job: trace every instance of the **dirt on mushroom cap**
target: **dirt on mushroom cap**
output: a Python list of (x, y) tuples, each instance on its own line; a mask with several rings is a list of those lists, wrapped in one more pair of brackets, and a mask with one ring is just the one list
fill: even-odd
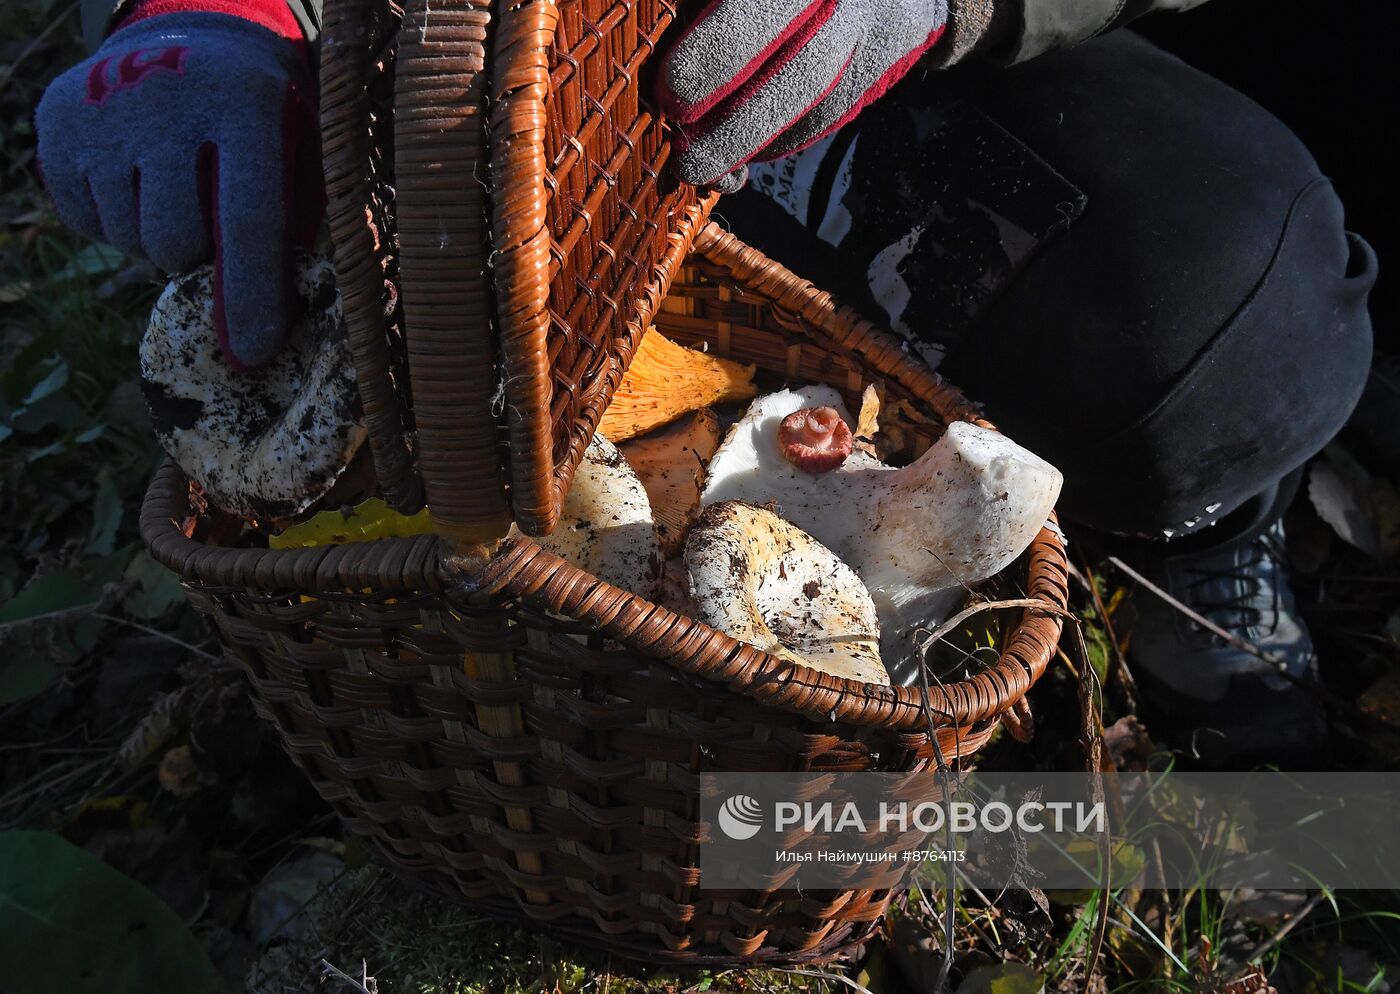
[(685, 556), (692, 602), (700, 621), (776, 655), (837, 676), (886, 685), (891, 682), (879, 656), (879, 626), (873, 601), (852, 569), (809, 535), (772, 512), (740, 501), (723, 501), (707, 507), (688, 537)]
[(307, 309), (277, 357), (264, 368), (235, 374), (225, 362), (216, 333), (213, 311), (213, 266), (206, 266), (172, 279), (155, 306), (140, 348), (141, 383), (161, 445), (176, 463), (218, 506), (248, 519), (286, 518), (302, 513), (329, 491), (368, 435), (361, 421), (354, 369), (343, 325), (333, 265), (325, 256), (304, 255), (299, 259), (298, 292)]
[[(643, 597), (652, 598), (659, 588), (663, 564), (659, 538), (646, 491), (616, 447), (601, 434), (595, 435), (578, 468), (555, 530), (549, 535), (534, 539), (541, 547), (609, 583)], [(520, 535), (512, 525), (511, 536)]]

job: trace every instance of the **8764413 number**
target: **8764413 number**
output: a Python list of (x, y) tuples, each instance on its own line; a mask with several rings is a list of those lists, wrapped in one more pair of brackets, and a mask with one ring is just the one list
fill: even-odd
[(949, 862), (961, 863), (966, 861), (966, 850), (945, 850), (933, 849), (931, 850), (906, 850), (901, 853), (901, 861), (912, 863)]

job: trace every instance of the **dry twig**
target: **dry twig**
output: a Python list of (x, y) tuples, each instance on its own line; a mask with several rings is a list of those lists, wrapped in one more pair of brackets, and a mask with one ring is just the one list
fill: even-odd
[(363, 981), (357, 980), (341, 971), (323, 958), (320, 962), (324, 977), (333, 977), (351, 985), (353, 989), (361, 994), (376, 994), (377, 986), (369, 986), (374, 983), (373, 978), (367, 978), (367, 965), (362, 964), (362, 968), (365, 972)]
[(1059, 616), (1065, 619), (1074, 621), (1078, 620), (1072, 612), (1058, 607), (1041, 598), (1025, 597), (981, 602), (970, 606), (957, 613), (933, 630), (928, 631), (919, 649), (925, 653), (936, 643), (958, 628), (963, 622), (979, 613), (990, 610), (1016, 608), (1041, 611)]
[[(1104, 805), (1102, 723), (1095, 691), (1096, 675), (1090, 662), (1080, 622), (1075, 617), (1069, 627), (1074, 631), (1074, 646), (1079, 659), (1078, 695), (1083, 721), (1081, 732), (1081, 743), (1084, 749), (1086, 768), (1091, 777), (1092, 799), (1096, 805)], [(1086, 984), (1092, 979), (1102, 950), (1106, 932), (1112, 875), (1112, 852), (1108, 834), (1105, 830), (1098, 835), (1099, 860), (1104, 874), (1104, 882), (1098, 893), (1097, 912), (1093, 941), (1085, 968)]]
[(1287, 919), (1270, 938), (1261, 943), (1246, 961), (1251, 964), (1257, 964), (1271, 951), (1288, 936), (1295, 927), (1315, 909), (1328, 893), (1324, 890), (1319, 890), (1309, 897), (1308, 901), (1293, 915)]

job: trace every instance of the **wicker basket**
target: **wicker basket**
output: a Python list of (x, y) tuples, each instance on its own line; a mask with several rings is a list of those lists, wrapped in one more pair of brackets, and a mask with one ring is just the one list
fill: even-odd
[[(697, 964), (816, 961), (864, 939), (887, 908), (890, 891), (735, 892), (701, 889), (696, 850), (710, 828), (697, 820), (697, 778), (704, 772), (918, 770), (932, 759), (927, 713), (917, 690), (844, 681), (773, 657), (586, 574), (522, 538), (487, 547), (514, 519), (528, 535), (549, 531), (582, 451), (647, 325), (800, 382), (827, 382), (854, 397), (875, 378), (938, 420), (982, 420), (964, 399), (887, 335), (705, 219), (711, 202), (666, 179), (667, 134), (641, 98), (644, 63), (674, 15), (670, 4), (648, 0), (535, 0), (514, 6), (446, 0), (409, 4), (402, 27), (376, 0), (327, 0), (323, 58), (323, 135), (339, 280), (380, 487), (404, 511), (428, 503), (443, 535), (283, 551), (219, 546), (220, 522), (171, 466), (157, 474), (142, 509), (142, 532), (155, 558), (175, 571), (249, 677), (260, 713), (278, 727), (287, 750), (344, 820), (391, 864), (444, 894), (632, 956)], [(930, 703), (944, 754), (966, 756), (981, 746), (1045, 669), (1061, 631), (1056, 614), (1028, 611), (1005, 633), (999, 662), (969, 680), (937, 688)], [(1014, 569), (1027, 594), (1063, 609), (1068, 571), (1061, 541), (1047, 528)]]

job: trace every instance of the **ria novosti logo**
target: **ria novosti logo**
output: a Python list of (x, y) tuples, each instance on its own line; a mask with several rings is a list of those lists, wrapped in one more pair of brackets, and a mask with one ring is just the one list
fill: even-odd
[[(880, 800), (874, 810), (850, 800), (844, 803), (777, 801), (772, 808), (772, 830), (781, 833), (796, 828), (805, 833), (830, 836), (852, 831), (863, 835), (873, 832), (902, 834), (914, 829), (929, 835), (947, 830), (961, 835), (1014, 831), (1034, 834), (1050, 829), (1057, 834), (1069, 831), (1102, 833), (1107, 831), (1107, 810), (1104, 802), (1083, 802), (1026, 800), (1014, 806), (1002, 801), (888, 802)], [(752, 840), (765, 826), (765, 805), (746, 793), (732, 794), (719, 808), (717, 819), (724, 834), (734, 841)]]
[(751, 839), (760, 831), (763, 821), (763, 810), (759, 802), (752, 797), (744, 794), (737, 794), (728, 798), (721, 807), (717, 819), (723, 832), (733, 840), (740, 841)]

